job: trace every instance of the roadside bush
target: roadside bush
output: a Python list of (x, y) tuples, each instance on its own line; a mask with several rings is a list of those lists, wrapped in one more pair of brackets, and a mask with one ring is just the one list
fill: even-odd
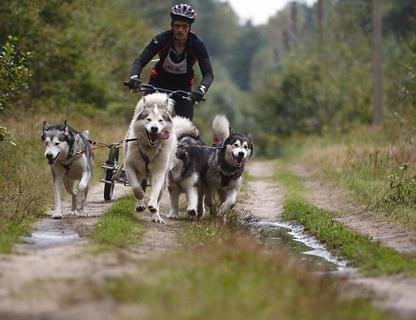
[(409, 164), (405, 163), (399, 167), (398, 171), (388, 176), (389, 186), (388, 192), (383, 199), (386, 205), (397, 205), (397, 204), (410, 206), (412, 207), (416, 207), (416, 176), (409, 174)]
[[(30, 53), (19, 52), (16, 47), (18, 41), (17, 37), (9, 36), (0, 53), (0, 115), (5, 112), (12, 112), (15, 108), (14, 103), (16, 99), (27, 86), (31, 73), (27, 65), (27, 59)], [(11, 136), (7, 128), (0, 125), (0, 143), (3, 141), (11, 141)]]

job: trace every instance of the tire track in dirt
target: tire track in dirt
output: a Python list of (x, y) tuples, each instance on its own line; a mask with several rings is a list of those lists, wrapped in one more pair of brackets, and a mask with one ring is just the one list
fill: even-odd
[(282, 187), (271, 179), (275, 171), (273, 162), (269, 161), (251, 161), (248, 166), (248, 174), (256, 179), (247, 180), (244, 186), (243, 191), (240, 195), (237, 207), (242, 210), (251, 212), (254, 215), (264, 221), (276, 221), (283, 211), (284, 192)]

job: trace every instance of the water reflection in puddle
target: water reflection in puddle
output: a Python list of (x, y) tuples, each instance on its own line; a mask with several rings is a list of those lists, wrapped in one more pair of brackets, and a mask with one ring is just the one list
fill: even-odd
[(43, 220), (36, 226), (34, 231), (28, 236), (21, 237), (22, 242), (34, 248), (46, 248), (63, 245), (75, 241), (80, 240), (79, 234), (73, 230), (62, 220)]
[(347, 262), (334, 256), (316, 239), (305, 232), (302, 226), (294, 223), (282, 222), (271, 222), (261, 221), (256, 223), (254, 230), (259, 234), (263, 241), (277, 243), (283, 245), (289, 249), (289, 252), (296, 254), (301, 255), (304, 260), (310, 261), (328, 271), (336, 273), (346, 273), (353, 272), (354, 268), (348, 267)]

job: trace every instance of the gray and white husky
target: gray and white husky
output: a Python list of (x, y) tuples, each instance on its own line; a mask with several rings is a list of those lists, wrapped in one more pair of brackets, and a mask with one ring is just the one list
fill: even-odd
[[(235, 205), (242, 182), (242, 175), (247, 162), (253, 154), (253, 140), (251, 134), (245, 134), (236, 132), (231, 129), (228, 119), (223, 115), (217, 115), (214, 119), (212, 125), (214, 140), (214, 148), (208, 149), (208, 169), (204, 172), (203, 179), (204, 183), (203, 188), (205, 203), (210, 209), (210, 213), (214, 215), (217, 214), (221, 216), (226, 220), (226, 213)], [(214, 199), (215, 194), (218, 194), (220, 201), (220, 207), (216, 211)], [(203, 201), (201, 196), (199, 201)]]
[(86, 215), (85, 205), (88, 192), (89, 186), (93, 171), (93, 153), (91, 150), (91, 145), (88, 139), (88, 130), (80, 133), (67, 125), (67, 120), (62, 124), (49, 126), (45, 120), (43, 123), (43, 128), (41, 137), (45, 150), (44, 154), (51, 168), (53, 179), (53, 184), (55, 207), (53, 218), (58, 219), (62, 218), (62, 193), (61, 195), (62, 185), (72, 196), (72, 200), (71, 213), (75, 214)]
[(203, 208), (198, 206), (198, 196), (202, 191), (202, 173), (205, 169), (207, 163), (206, 158), (206, 153), (204, 149), (205, 145), (201, 139), (198, 130), (190, 120), (182, 118), (182, 129), (181, 134), (178, 138), (178, 143), (177, 147), (168, 176), (169, 176), (168, 188), (171, 202), (171, 209), (167, 218), (176, 219), (179, 217), (179, 195), (185, 192), (187, 201), (187, 212), (190, 217), (200, 217), (203, 213)]
[(141, 211), (145, 210), (144, 197), (144, 191), (142, 187), (143, 180), (149, 178), (152, 186), (149, 200), (147, 206), (148, 210), (153, 214), (152, 221), (162, 223), (164, 222), (159, 213), (159, 204), (163, 191), (166, 186), (168, 169), (171, 163), (172, 156), (176, 150), (177, 144), (177, 136), (181, 134), (182, 126), (186, 122), (180, 117), (171, 117), (174, 101), (163, 93), (154, 93), (145, 96), (139, 100), (135, 110), (134, 115), (128, 130), (126, 140), (137, 139), (137, 141), (126, 142), (125, 149), (125, 166), (127, 177), (137, 201), (136, 210)]

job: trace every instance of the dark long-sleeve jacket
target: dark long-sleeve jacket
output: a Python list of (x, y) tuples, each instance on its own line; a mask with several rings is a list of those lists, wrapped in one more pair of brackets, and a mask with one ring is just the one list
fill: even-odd
[(159, 56), (159, 60), (152, 70), (150, 76), (150, 83), (166, 89), (175, 90), (191, 90), (193, 82), (194, 74), (193, 66), (197, 61), (201, 70), (202, 78), (200, 85), (204, 85), (207, 90), (214, 79), (212, 68), (207, 50), (201, 39), (195, 33), (190, 32), (185, 50), (178, 56), (173, 49), (173, 31), (169, 30), (156, 35), (139, 56), (133, 63), (131, 75), (137, 75), (140, 77), (142, 70), (157, 53)]

